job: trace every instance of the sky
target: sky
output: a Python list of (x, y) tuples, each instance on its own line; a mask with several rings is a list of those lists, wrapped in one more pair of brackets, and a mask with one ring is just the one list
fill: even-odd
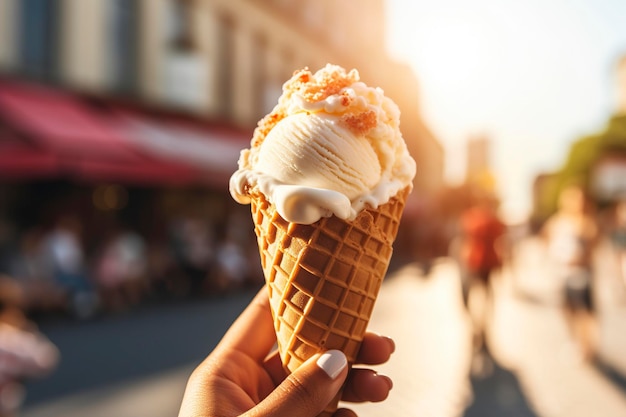
[(444, 147), (446, 154), (446, 180), (453, 185), (464, 179), (466, 141), (472, 136), (485, 135), (491, 140), (490, 160), (496, 179), (497, 189), (502, 198), (502, 214), (510, 221), (521, 221), (530, 213), (532, 180), (539, 173), (560, 169), (572, 142), (584, 135), (601, 131), (615, 109), (617, 88), (614, 67), (617, 59), (626, 53), (626, 0), (387, 0), (387, 38), (389, 51), (395, 58), (410, 63), (420, 82), (420, 104), (423, 118)]

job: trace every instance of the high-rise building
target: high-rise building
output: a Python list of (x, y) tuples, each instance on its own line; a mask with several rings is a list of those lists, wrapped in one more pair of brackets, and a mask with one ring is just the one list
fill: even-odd
[(617, 83), (616, 87), (617, 97), (617, 107), (616, 112), (619, 114), (626, 115), (626, 54), (620, 58), (617, 64), (616, 69), (616, 75)]
[(491, 142), (487, 136), (483, 135), (479, 135), (470, 138), (467, 143), (466, 164), (466, 182), (470, 185), (475, 186), (485, 191), (491, 192), (495, 191), (495, 180), (492, 169), (490, 159), (490, 152)]

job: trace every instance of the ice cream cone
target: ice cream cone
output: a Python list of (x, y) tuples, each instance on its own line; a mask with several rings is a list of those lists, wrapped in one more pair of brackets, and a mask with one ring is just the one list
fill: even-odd
[[(354, 364), (392, 254), (392, 249), (407, 195), (411, 191), (417, 165), (408, 150), (399, 127), (400, 108), (378, 88), (361, 83), (357, 69), (348, 71), (330, 63), (313, 74), (306, 68), (295, 72), (283, 86), (283, 93), (274, 109), (261, 120), (254, 132), (250, 148), (242, 150), (236, 172), (230, 177), (229, 188), (234, 199), (242, 204), (251, 204), (256, 233), (273, 316), (279, 352), (286, 372), (292, 372), (316, 353), (331, 349), (344, 351), (350, 365)], [(340, 393), (321, 416), (330, 416), (337, 409)]]
[[(284, 220), (262, 194), (257, 192), (251, 195), (251, 207), (266, 283), (268, 289), (279, 351), (286, 372), (292, 372), (315, 353), (331, 349), (340, 349), (345, 353), (350, 364), (354, 364), (369, 321), (377, 296), (387, 270), (392, 253), (392, 245), (396, 236), (405, 201), (411, 188), (407, 187), (386, 203), (376, 209), (366, 208), (353, 221), (343, 220), (335, 216), (325, 217), (312, 224), (291, 223)], [(329, 406), (323, 415), (331, 415), (337, 407), (339, 396)]]

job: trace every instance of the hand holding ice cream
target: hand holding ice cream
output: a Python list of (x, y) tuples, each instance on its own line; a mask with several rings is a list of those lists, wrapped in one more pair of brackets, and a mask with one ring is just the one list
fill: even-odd
[[(349, 402), (378, 402), (386, 399), (393, 385), (389, 378), (368, 368), (386, 362), (394, 352), (395, 344), (390, 338), (371, 333), (365, 336), (357, 360), (361, 365), (358, 371), (349, 373), (345, 356), (337, 351), (328, 352), (314, 357), (292, 374), (288, 375), (281, 369), (280, 360), (276, 352), (268, 353), (276, 342), (267, 294), (263, 291), (257, 295), (230, 328), (213, 351), (194, 371), (188, 381), (178, 417), (249, 415), (250, 416), (281, 417), (288, 416), (311, 417), (316, 416), (336, 394), (342, 386), (346, 387), (342, 400)], [(341, 409), (336, 416), (356, 416), (350, 409)]]

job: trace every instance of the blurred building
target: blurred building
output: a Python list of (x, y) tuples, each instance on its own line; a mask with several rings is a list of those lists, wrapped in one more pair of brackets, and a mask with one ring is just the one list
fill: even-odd
[[(443, 175), (443, 150), (419, 116), (417, 81), (407, 66), (390, 60), (385, 52), (384, 2), (380, 0), (353, 1), (215, 0), (3, 0), (0, 4), (0, 69), (5, 76), (38, 81), (95, 98), (137, 103), (150, 108), (185, 114), (238, 129), (247, 136), (260, 117), (272, 109), (280, 93), (282, 84), (295, 69), (307, 66), (315, 70), (330, 62), (359, 70), (364, 81), (382, 87), (400, 106), (403, 112), (401, 127), (420, 168), (416, 184), (418, 190), (428, 192), (441, 186)], [(235, 159), (232, 150), (225, 157)]]
[(93, 246), (119, 222), (145, 232), (147, 239), (162, 239), (178, 217), (201, 217), (218, 229), (216, 235), (232, 234), (233, 224), (250, 209), (236, 204), (228, 194), (228, 179), (237, 166), (239, 151), (248, 145), (257, 121), (274, 107), (284, 83), (296, 69), (307, 67), (314, 71), (329, 63), (358, 69), (364, 83), (380, 87), (401, 107), (401, 129), (419, 169), (407, 211), (415, 211), (443, 187), (443, 149), (420, 116), (418, 81), (408, 65), (392, 60), (385, 51), (385, 0), (310, 0), (295, 2), (287, 0), (1, 0), (0, 5), (0, 214), (21, 229), (37, 225), (47, 229), (66, 212), (80, 217)]
[(467, 185), (490, 193), (495, 192), (495, 179), (492, 168), (490, 155), (491, 149), (491, 141), (486, 135), (477, 135), (479, 136), (470, 137), (467, 143), (466, 178)]
[(617, 95), (617, 113), (624, 115), (626, 115), (626, 54), (618, 60), (616, 67), (615, 73), (616, 77)]

